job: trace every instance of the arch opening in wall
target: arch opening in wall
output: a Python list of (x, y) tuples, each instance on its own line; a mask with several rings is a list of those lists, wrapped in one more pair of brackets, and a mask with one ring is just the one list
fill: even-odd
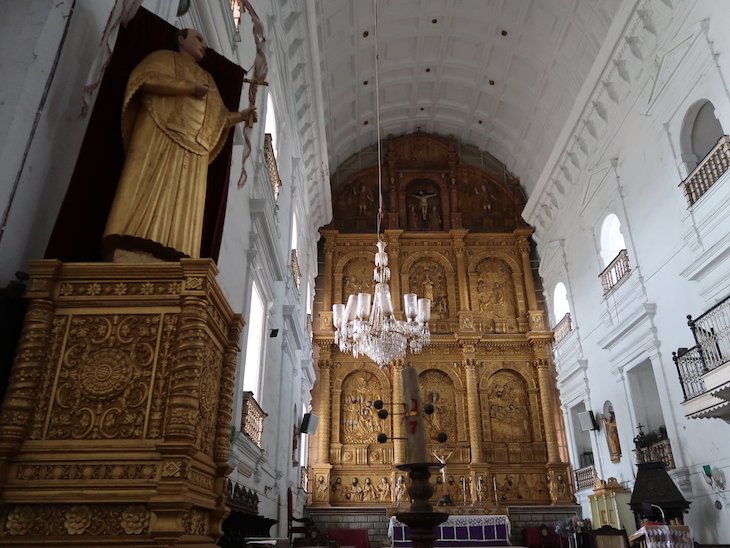
[(278, 145), (277, 126), (276, 113), (272, 94), (268, 93), (267, 97), (266, 112), (264, 128), (265, 133), (271, 135), (272, 148), (274, 153), (275, 158), (278, 157)]
[(618, 218), (615, 214), (611, 213), (604, 220), (601, 228), (600, 237), (600, 253), (603, 263), (603, 267), (607, 266), (616, 258), (620, 251), (626, 249), (625, 241), (621, 229), (621, 224)]
[(553, 293), (553, 308), (554, 324), (557, 325), (566, 315), (570, 313), (570, 305), (568, 300), (567, 289), (563, 282), (558, 282), (555, 287)]
[(715, 108), (712, 102), (704, 100), (694, 104), (686, 114), (681, 133), (681, 148), (683, 160), (689, 173), (702, 161), (715, 146), (724, 133), (723, 127), (715, 114)]

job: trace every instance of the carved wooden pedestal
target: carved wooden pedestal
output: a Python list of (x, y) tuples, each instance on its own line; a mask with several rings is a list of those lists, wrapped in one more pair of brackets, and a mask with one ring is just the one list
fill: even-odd
[(227, 511), (224, 498), (236, 361), (242, 318), (232, 312), (215, 281), (216, 269), (212, 261), (188, 259), (175, 263), (120, 264), (64, 264), (57, 261), (33, 261), (28, 310), (0, 420), (0, 543), (5, 546), (214, 546)]

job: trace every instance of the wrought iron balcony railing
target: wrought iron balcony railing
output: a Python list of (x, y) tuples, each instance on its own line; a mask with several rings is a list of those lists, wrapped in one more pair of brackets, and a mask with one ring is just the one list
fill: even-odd
[(730, 137), (725, 135), (721, 137), (716, 145), (680, 185), (682, 188), (686, 199), (690, 207), (727, 171), (730, 166)]
[(554, 328), (554, 336), (556, 344), (562, 341), (572, 330), (572, 325), (571, 316), (569, 312), (558, 322)]
[(575, 476), (576, 490), (580, 491), (593, 488), (595, 484), (596, 472), (594, 465), (589, 465), (589, 466), (578, 469), (574, 472)]
[(684, 401), (705, 393), (706, 389), (702, 376), (708, 372), (702, 359), (699, 344), (689, 349), (680, 348), (678, 352), (673, 352), (673, 359), (677, 368), (678, 374), (684, 397)]
[(599, 276), (600, 277), (604, 296), (611, 292), (614, 287), (630, 272), (630, 267), (628, 257), (627, 250), (623, 249), (618, 254)]
[(669, 439), (664, 439), (643, 447), (637, 447), (634, 450), (637, 464), (660, 461), (665, 463), (667, 470), (671, 470), (675, 468), (675, 464), (671, 446)]
[(243, 391), (243, 404), (241, 422), (241, 427), (242, 433), (250, 439), (260, 448), (262, 447), (263, 422), (267, 415), (253, 397), (253, 392), (247, 391)]
[(264, 157), (267, 167), (269, 178), (273, 193), (275, 203), (278, 207), (278, 200), (282, 184), (279, 174), (278, 167), (275, 156), (273, 145), (272, 135), (266, 132), (264, 140)]
[(702, 376), (722, 366), (730, 361), (730, 295), (695, 319), (691, 315), (687, 316), (689, 326), (697, 345), (689, 349), (680, 348), (677, 352), (673, 353), (673, 359), (677, 368), (680, 382), (683, 390), (685, 401), (706, 393), (708, 389)]
[(688, 315), (688, 324), (699, 347), (704, 365), (708, 372), (730, 361), (730, 295), (694, 320)]

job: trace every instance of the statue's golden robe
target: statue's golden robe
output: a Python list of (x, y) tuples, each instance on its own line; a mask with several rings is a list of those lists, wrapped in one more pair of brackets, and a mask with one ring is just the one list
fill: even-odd
[[(226, 129), (233, 125), (235, 113), (230, 113), (224, 105), (211, 75), (197, 65), (193, 59), (174, 51), (160, 50), (149, 55), (134, 69), (128, 80), (122, 114), (122, 133), (126, 154), (126, 159), (104, 235), (104, 247), (108, 250), (118, 248), (145, 251), (162, 258), (199, 257), (206, 192), (207, 167), (220, 151), (226, 139)], [(193, 95), (196, 83), (207, 84), (211, 90), (203, 99)]]

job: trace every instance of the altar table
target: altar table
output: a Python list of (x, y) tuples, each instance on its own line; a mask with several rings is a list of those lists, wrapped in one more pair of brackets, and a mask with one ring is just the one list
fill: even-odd
[[(508, 517), (504, 515), (451, 515), (445, 522), (434, 529), (435, 538), (434, 548), (478, 547), (509, 546), (510, 524)], [(390, 518), (388, 534), (393, 548), (410, 548), (412, 544), (410, 540), (410, 529), (394, 517)]]

